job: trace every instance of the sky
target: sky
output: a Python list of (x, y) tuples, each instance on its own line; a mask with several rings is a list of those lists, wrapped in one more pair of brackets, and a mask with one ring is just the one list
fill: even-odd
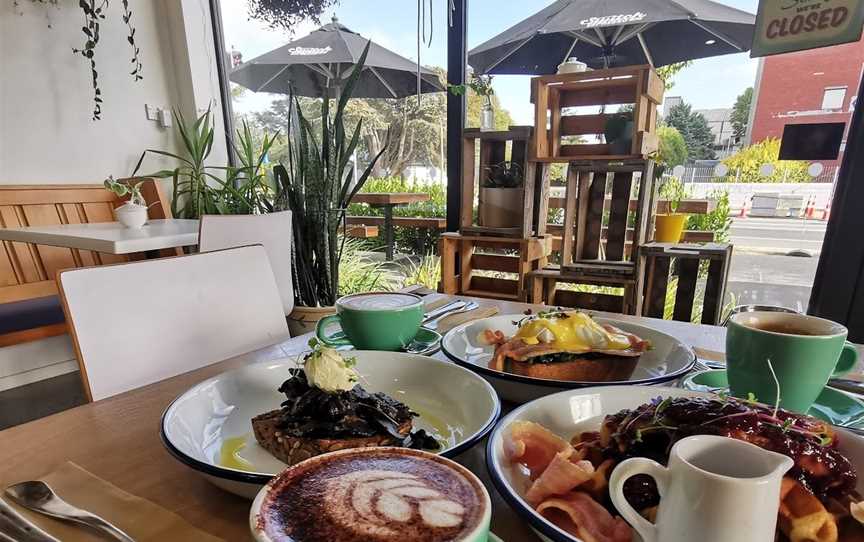
[[(331, 16), (336, 15), (341, 23), (382, 46), (414, 61), (417, 57), (417, 2), (413, 0), (341, 0), (337, 6), (325, 13), (321, 23), (329, 22)], [(754, 83), (758, 61), (744, 53), (699, 60), (676, 77), (674, 86), (665, 96), (681, 96), (696, 109), (731, 108), (737, 96)], [(248, 60), (307, 34), (318, 26), (305, 21), (296, 28), (293, 37), (281, 30), (272, 30), (262, 23), (248, 20), (246, 0), (221, 0), (226, 46), (242, 52), (244, 60)], [(468, 48), (476, 46), (549, 5), (553, 0), (469, 0), (468, 27)], [(495, 76), (493, 86), (500, 101), (518, 124), (533, 124), (533, 106), (529, 100), (529, 76)], [(421, 46), (420, 60), (423, 65), (446, 66), (447, 0), (433, 0), (432, 42), (431, 47)], [(235, 109), (241, 113), (266, 109), (274, 95), (246, 92), (235, 104)], [(758, 0), (720, 0), (726, 4), (752, 13), (756, 12)]]

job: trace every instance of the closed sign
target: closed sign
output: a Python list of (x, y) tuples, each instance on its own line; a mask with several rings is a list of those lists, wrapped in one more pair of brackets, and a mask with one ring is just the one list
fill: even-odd
[(764, 56), (828, 46), (857, 41), (861, 37), (864, 18), (864, 0), (760, 0), (751, 57)]

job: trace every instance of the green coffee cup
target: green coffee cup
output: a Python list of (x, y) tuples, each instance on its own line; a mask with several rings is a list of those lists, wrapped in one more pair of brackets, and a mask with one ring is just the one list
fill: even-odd
[(807, 315), (773, 312), (752, 312), (733, 315), (728, 324), (726, 346), (727, 369), (730, 391), (733, 396), (745, 398), (752, 394), (759, 402), (775, 405), (779, 386), (779, 406), (789, 410), (804, 413), (811, 407), (831, 377), (840, 376), (852, 370), (859, 358), (856, 348), (845, 340), (849, 331), (843, 326), (831, 321)]
[[(337, 314), (323, 318), (317, 323), (316, 334), (321, 343), (334, 347), (351, 345), (360, 350), (373, 350), (396, 351), (401, 350), (408, 346), (417, 334), (422, 322), (424, 311), (424, 306), (421, 298), (413, 294), (382, 292), (374, 292), (351, 295), (343, 297), (336, 301)], [(332, 327), (328, 328), (334, 321), (339, 323), (345, 336), (334, 333)]]

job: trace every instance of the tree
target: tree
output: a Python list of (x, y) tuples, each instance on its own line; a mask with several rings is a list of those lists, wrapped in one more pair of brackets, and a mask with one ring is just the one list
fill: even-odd
[(692, 61), (681, 62), (675, 63), (657, 68), (656, 71), (661, 80), (662, 80), (667, 91), (672, 89), (674, 85), (674, 77), (685, 68), (692, 65)]
[(250, 17), (264, 22), (273, 28), (285, 30), (292, 35), (295, 26), (301, 22), (310, 19), (319, 25), (321, 14), (328, 8), (338, 3), (338, 0), (248, 0), (248, 8)]
[(713, 160), (716, 156), (713, 148), (715, 139), (706, 119), (701, 113), (693, 112), (690, 105), (683, 102), (671, 108), (669, 113), (665, 119), (666, 124), (677, 129), (683, 137), (687, 147), (689, 158), (696, 160)]
[[(787, 182), (792, 183), (809, 182), (808, 163), (804, 161), (778, 160), (781, 141), (776, 138), (768, 138), (758, 143), (748, 146), (723, 161), (730, 169), (730, 173), (726, 179), (737, 179), (743, 183), (774, 183)], [(769, 176), (763, 176), (760, 172), (761, 167), (766, 164), (774, 165), (774, 172)]]
[(674, 126), (662, 125), (658, 128), (659, 148), (657, 162), (666, 169), (670, 169), (685, 163), (688, 157), (688, 149), (683, 136)]
[(748, 87), (742, 94), (738, 96), (733, 107), (733, 111), (731, 117), (733, 131), (736, 141), (741, 141), (744, 137), (748, 128), (750, 112), (753, 96), (754, 87)]

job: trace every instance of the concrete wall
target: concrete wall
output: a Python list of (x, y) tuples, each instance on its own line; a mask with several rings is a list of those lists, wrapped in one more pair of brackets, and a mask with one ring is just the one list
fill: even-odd
[[(71, 51), (82, 43), (82, 16), (76, 1), (64, 0), (54, 6), (22, 0), (15, 5), (9, 0), (0, 0), (0, 184), (100, 183), (107, 175), (124, 176), (130, 174), (143, 150), (150, 148), (180, 152), (174, 128), (165, 128), (145, 117), (145, 104), (167, 109), (179, 108), (188, 119), (213, 106), (216, 131), (210, 165), (226, 165), (226, 151), (208, 1), (204, 0), (146, 0), (131, 3), (143, 70), (143, 80), (135, 83), (129, 73), (131, 55), (120, 2), (112, 2), (101, 28), (101, 40), (95, 56), (104, 100), (100, 122), (90, 119), (93, 105), (89, 66), (85, 60)], [(68, 335), (0, 349), (0, 391), (77, 370), (77, 365)], [(170, 159), (148, 158), (142, 173), (175, 166)]]
[[(82, 43), (81, 14), (76, 2), (60, 2), (56, 7), (23, 0), (16, 6), (11, 2), (0, 2), (0, 184), (67, 183), (98, 183), (108, 175), (129, 175), (144, 148), (177, 151), (173, 128), (166, 129), (145, 118), (145, 104), (167, 109), (178, 107), (189, 117), (215, 99), (218, 105), (218, 91), (208, 5), (205, 0), (151, 0), (133, 3), (133, 20), (143, 68), (143, 80), (135, 83), (129, 73), (131, 55), (120, 2), (112, 2), (101, 28), (101, 41), (95, 54), (104, 101), (101, 122), (90, 119), (93, 104), (89, 65), (71, 50)], [(224, 166), (224, 136), (220, 128), (214, 151), (214, 162)], [(152, 160), (145, 169), (153, 171), (171, 163), (164, 160)]]
[(816, 209), (824, 209), (833, 194), (833, 185), (829, 183), (686, 183), (692, 198), (706, 198), (717, 190), (725, 190), (729, 192), (731, 206), (735, 209), (740, 209), (745, 201), (755, 194), (775, 193), (785, 196), (802, 196), (806, 206), (808, 198), (815, 197)]

